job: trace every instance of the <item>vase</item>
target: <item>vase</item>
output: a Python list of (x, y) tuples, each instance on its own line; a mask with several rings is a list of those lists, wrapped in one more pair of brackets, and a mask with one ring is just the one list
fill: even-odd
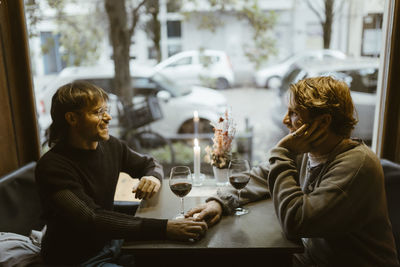
[(219, 186), (224, 186), (228, 185), (228, 168), (220, 168), (222, 169), (215, 167), (217, 166), (213, 166), (213, 170), (214, 176), (216, 180), (216, 185)]

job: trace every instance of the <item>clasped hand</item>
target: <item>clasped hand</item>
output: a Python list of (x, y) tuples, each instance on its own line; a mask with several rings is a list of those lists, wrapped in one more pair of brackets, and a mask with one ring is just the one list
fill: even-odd
[(199, 240), (203, 236), (204, 236), (208, 228), (206, 223), (203, 221), (196, 221), (192, 218), (187, 218), (185, 219), (169, 220), (167, 224), (167, 232), (166, 230), (167, 239), (173, 240), (184, 241), (195, 240)]
[(206, 203), (200, 205), (188, 211), (185, 215), (185, 217), (192, 217), (197, 221), (203, 221), (203, 220), (207, 223), (208, 227), (210, 227), (217, 223), (221, 218), (222, 212), (222, 208), (220, 204), (216, 201), (213, 200)]
[(325, 142), (327, 138), (327, 129), (329, 125), (326, 124), (322, 126), (319, 120), (315, 120), (311, 125), (307, 124), (304, 124), (295, 131), (287, 135), (280, 140), (277, 145), (279, 147), (283, 147), (294, 153), (298, 154), (310, 152), (318, 148), (321, 144)]
[(135, 198), (142, 199), (149, 199), (155, 195), (159, 190), (161, 185), (160, 180), (153, 176), (143, 176), (140, 180), (136, 187), (133, 188), (132, 193), (135, 193)]

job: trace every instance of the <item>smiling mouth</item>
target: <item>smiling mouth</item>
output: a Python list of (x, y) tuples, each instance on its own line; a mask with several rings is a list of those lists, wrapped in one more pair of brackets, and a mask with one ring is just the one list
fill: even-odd
[(108, 124), (104, 124), (106, 125), (101, 125), (100, 128), (102, 130), (108, 130), (109, 128)]

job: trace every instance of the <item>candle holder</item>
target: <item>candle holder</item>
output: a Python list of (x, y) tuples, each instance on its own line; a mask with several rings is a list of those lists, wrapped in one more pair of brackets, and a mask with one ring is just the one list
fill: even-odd
[(193, 186), (202, 186), (204, 182), (205, 178), (205, 174), (201, 173), (199, 173), (198, 177), (194, 176), (193, 181)]

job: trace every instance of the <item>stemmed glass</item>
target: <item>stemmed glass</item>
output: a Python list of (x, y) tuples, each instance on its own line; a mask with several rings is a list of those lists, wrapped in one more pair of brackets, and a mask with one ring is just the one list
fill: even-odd
[[(241, 159), (233, 159), (230, 163), (228, 168), (229, 176), (229, 181), (232, 186), (238, 191), (238, 200), (240, 204), (240, 197), (241, 189), (242, 189), (246, 186), (250, 179), (250, 173), (249, 175), (250, 168), (249, 163), (247, 160)], [(250, 211), (247, 211), (249, 210), (242, 207), (239, 207), (235, 209), (235, 213), (234, 214), (238, 216), (246, 214)]]
[(193, 180), (191, 172), (188, 166), (176, 166), (171, 169), (169, 181), (169, 185), (172, 192), (176, 195), (181, 198), (181, 213), (176, 216), (175, 219), (180, 219), (184, 218), (184, 197), (190, 192), (192, 188)]

